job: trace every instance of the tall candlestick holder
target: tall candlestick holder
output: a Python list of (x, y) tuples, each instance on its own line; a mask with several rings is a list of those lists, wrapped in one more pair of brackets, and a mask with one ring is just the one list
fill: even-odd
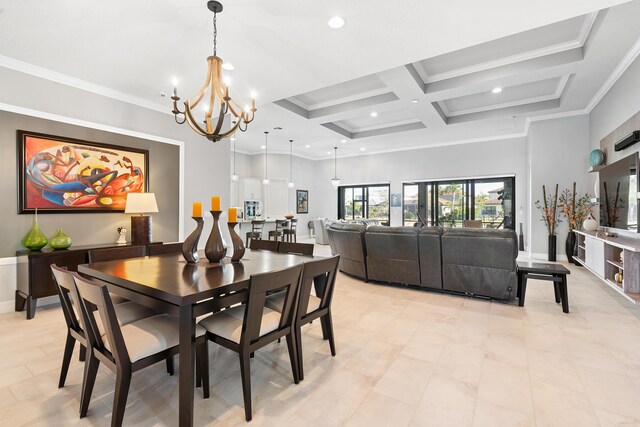
[(211, 213), (213, 217), (213, 224), (211, 232), (205, 246), (205, 254), (208, 260), (213, 263), (219, 263), (225, 256), (227, 247), (220, 230), (219, 225), (219, 218), (222, 212), (219, 210), (216, 211), (212, 210)]
[(183, 243), (182, 248), (182, 252), (183, 256), (188, 263), (197, 263), (199, 258), (198, 253), (198, 244), (203, 228), (204, 221), (202, 217), (191, 217), (197, 223), (196, 229), (187, 237)]
[(245, 247), (242, 239), (235, 231), (235, 227), (238, 222), (229, 222), (227, 223), (233, 246), (233, 254), (231, 258), (231, 262), (238, 262), (244, 255), (245, 251)]

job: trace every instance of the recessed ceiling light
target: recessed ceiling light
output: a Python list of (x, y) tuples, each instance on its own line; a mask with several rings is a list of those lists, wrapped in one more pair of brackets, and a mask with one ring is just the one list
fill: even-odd
[(347, 141), (346, 139), (343, 139), (339, 142), (344, 143), (348, 142)]
[(236, 69), (232, 63), (224, 63), (222, 66), (223, 69), (228, 71), (232, 71)]
[(331, 154), (331, 151), (328, 151), (327, 153), (328, 155)]
[(361, 147), (360, 150), (360, 151), (364, 151), (367, 149), (365, 147)]
[(236, 141), (236, 138), (235, 137), (231, 137), (230, 139), (232, 142)]
[(308, 143), (307, 145), (306, 143), (305, 148), (310, 148), (311, 147)]
[(346, 23), (345, 19), (339, 16), (334, 16), (327, 23), (330, 28), (334, 29), (338, 29), (342, 28), (345, 24)]
[(378, 115), (378, 113), (374, 111), (375, 112), (371, 112), (370, 115), (372, 117), (377, 117)]
[(266, 149), (266, 146), (265, 145), (261, 145), (260, 148), (262, 149)]
[(500, 87), (496, 87), (492, 89), (492, 93), (497, 94), (501, 92), (502, 92), (502, 88)]
[(414, 99), (410, 102), (414, 103), (414, 104), (419, 102), (419, 100), (418, 99)]

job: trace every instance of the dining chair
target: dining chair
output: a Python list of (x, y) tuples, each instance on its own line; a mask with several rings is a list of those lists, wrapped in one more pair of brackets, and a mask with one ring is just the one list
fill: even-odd
[(290, 224), (289, 228), (283, 230), (284, 238), (282, 239), (288, 242), (297, 242), (297, 225), (298, 219), (292, 218), (294, 219), (290, 219)]
[(149, 245), (148, 249), (149, 253), (149, 256), (153, 256), (167, 254), (178, 254), (182, 253), (182, 249), (183, 243), (177, 242), (178, 243), (159, 244), (155, 244)]
[[(52, 263), (51, 268), (59, 297), (61, 302), (63, 314), (67, 327), (67, 334), (58, 386), (60, 388), (64, 386), (71, 358), (76, 341), (80, 344), (81, 361), (85, 359), (84, 355), (87, 347), (87, 340), (86, 335), (80, 321), (80, 314), (75, 293), (75, 286), (72, 273)], [(123, 325), (158, 314), (152, 310), (131, 301), (118, 304), (113, 306), (118, 323)], [(170, 374), (173, 374), (173, 365), (168, 363), (167, 368)], [(100, 322), (98, 325), (99, 330), (104, 331), (104, 327)]]
[(278, 252), (283, 253), (296, 254), (312, 256), (314, 249), (314, 245), (306, 243), (281, 242), (280, 242), (277, 249)]
[(252, 230), (246, 233), (246, 239), (245, 246), (249, 247), (249, 243), (250, 239), (262, 239), (262, 234), (265, 222), (265, 220), (251, 220)]
[(270, 251), (277, 252), (279, 244), (283, 244), (281, 242), (268, 240), (263, 240), (251, 239), (250, 244), (251, 242), (250, 249), (266, 250)]
[[(247, 297), (246, 304), (238, 305), (216, 313), (200, 321), (199, 324), (206, 329), (208, 339), (239, 354), (246, 422), (252, 420), (251, 395), (250, 360), (253, 352), (286, 335), (287, 344), (294, 382), (298, 384), (298, 364), (295, 340), (293, 334), (293, 326), (295, 318), (295, 305), (303, 265), (293, 267), (273, 272), (251, 275)], [(267, 293), (281, 289), (283, 303), (281, 312), (274, 311), (264, 306)], [(209, 375), (205, 370), (204, 375)]]
[(283, 241), (284, 241), (284, 236), (283, 229), (287, 227), (288, 221), (286, 220), (275, 220), (275, 230), (270, 230), (268, 233), (268, 240), (271, 240), (272, 238), (277, 241), (279, 239)]
[[(294, 325), (298, 362), (298, 374), (300, 380), (304, 380), (302, 342), (301, 327), (320, 317), (320, 321), (324, 339), (329, 341), (332, 356), (336, 355), (331, 313), (331, 305), (340, 255), (312, 261), (304, 264)], [(285, 308), (285, 295), (278, 293), (267, 297), (266, 306), (281, 313)], [(310, 294), (312, 285), (314, 285), (315, 295)]]
[[(121, 326), (118, 321), (115, 308), (110, 298), (106, 285), (90, 281), (74, 274), (76, 297), (80, 303), (82, 324), (86, 334), (89, 349), (85, 366), (80, 406), (80, 418), (86, 417), (98, 369), (101, 362), (116, 375), (116, 380), (111, 425), (118, 427), (122, 425), (131, 379), (133, 373), (163, 360), (172, 359), (179, 351), (179, 325), (175, 318), (165, 314), (156, 315)], [(207, 344), (204, 328), (196, 325), (196, 346), (200, 349)], [(99, 330), (98, 317), (104, 326), (104, 333)], [(95, 311), (89, 308), (96, 306)], [(208, 366), (204, 370), (208, 373)], [(198, 355), (203, 354), (197, 350)]]

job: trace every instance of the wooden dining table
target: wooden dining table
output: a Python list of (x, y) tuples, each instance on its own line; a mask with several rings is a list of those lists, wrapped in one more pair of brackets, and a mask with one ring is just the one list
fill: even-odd
[(177, 316), (179, 325), (179, 426), (192, 426), (194, 402), (195, 319), (199, 316), (216, 311), (245, 300), (251, 275), (275, 271), (302, 264), (314, 257), (255, 250), (248, 250), (240, 262), (232, 263), (228, 257), (217, 263), (209, 263), (203, 255), (198, 263), (187, 263), (181, 254), (172, 254), (83, 264), (78, 267), (78, 271), (83, 275), (106, 283), (110, 291), (131, 300), (150, 307), (159, 312)]

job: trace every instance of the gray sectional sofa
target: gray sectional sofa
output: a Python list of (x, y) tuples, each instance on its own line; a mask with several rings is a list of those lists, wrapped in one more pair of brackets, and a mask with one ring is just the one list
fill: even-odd
[(364, 279), (417, 286), (436, 290), (447, 291), (511, 301), (515, 299), (516, 281), (516, 261), (518, 250), (516, 233), (512, 230), (480, 229), (463, 229), (435, 227), (391, 227), (333, 223), (327, 231), (332, 253), (341, 255), (339, 267), (341, 271)]

